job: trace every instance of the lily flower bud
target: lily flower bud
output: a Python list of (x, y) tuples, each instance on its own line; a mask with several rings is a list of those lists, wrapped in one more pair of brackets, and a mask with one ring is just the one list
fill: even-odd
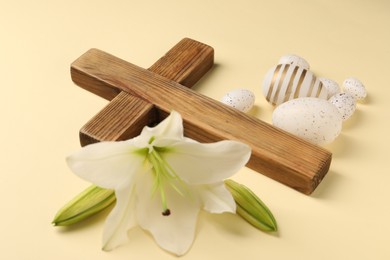
[(275, 219), (273, 215), (266, 205), (247, 187), (230, 179), (224, 181), (227, 188), (231, 193), (236, 203), (236, 213), (242, 217), (245, 220), (255, 227), (263, 231), (268, 232), (273, 232), (277, 231), (277, 224)]
[(95, 185), (92, 185), (89, 187), (74, 198), (61, 208), (56, 215), (51, 223), (55, 226), (67, 226), (75, 223), (85, 219), (90, 216), (95, 214), (106, 208), (110, 205), (116, 200), (115, 195), (113, 190), (104, 189), (99, 187)]

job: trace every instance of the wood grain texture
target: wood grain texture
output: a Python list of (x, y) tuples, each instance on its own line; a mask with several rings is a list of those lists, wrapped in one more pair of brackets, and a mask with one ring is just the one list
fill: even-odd
[(80, 129), (79, 135), (81, 146), (83, 146), (102, 141), (108, 141), (125, 140), (139, 135), (143, 127), (154, 123), (157, 119), (157, 113), (153, 105), (139, 98), (133, 96), (125, 92), (120, 92), (114, 99)]
[(185, 131), (185, 135), (201, 142), (212, 142), (227, 139), (240, 141), (251, 146), (252, 150), (252, 156), (247, 166), (263, 174), (306, 194), (310, 194), (317, 186), (328, 171), (331, 161), (331, 153), (320, 147), (311, 144), (244, 113), (240, 112), (221, 103), (184, 87), (180, 84), (144, 69), (99, 50), (92, 49), (76, 60), (71, 67), (72, 80), (78, 85), (88, 90), (95, 89), (95, 83), (99, 82), (113, 89), (118, 88), (144, 100), (154, 105), (159, 112), (160, 120), (173, 110), (178, 111), (183, 116)]
[[(144, 101), (127, 93), (122, 91), (105, 107), (82, 127), (79, 132), (80, 142), (82, 146), (101, 141), (106, 141), (125, 140), (137, 136), (145, 125), (157, 123), (157, 117), (153, 104)], [(214, 51), (212, 47), (188, 38), (184, 38), (171, 49), (148, 69), (149, 70), (162, 76), (180, 83), (187, 87), (191, 87), (206, 73), (210, 70), (214, 62)], [(107, 88), (115, 90), (112, 92), (106, 92), (104, 85), (99, 83), (96, 85), (104, 88), (99, 91), (100, 95), (109, 99), (120, 89), (114, 88)], [(96, 93), (99, 88), (94, 87), (92, 91)]]

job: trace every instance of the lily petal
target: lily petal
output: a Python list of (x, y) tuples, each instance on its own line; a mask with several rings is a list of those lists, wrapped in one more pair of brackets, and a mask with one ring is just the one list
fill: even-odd
[(131, 228), (136, 225), (135, 210), (134, 211), (135, 205), (135, 186), (134, 184), (130, 185), (122, 185), (125, 187), (115, 190), (116, 200), (116, 204), (114, 208), (110, 213), (106, 220), (105, 226), (103, 234), (103, 250), (109, 251), (127, 242), (128, 240), (127, 231)]
[(141, 168), (146, 166), (143, 165), (144, 157), (136, 153), (137, 147), (132, 146), (132, 140), (117, 142), (102, 142), (86, 146), (82, 149), (67, 157), (67, 164), (76, 175), (101, 187), (109, 189), (116, 189), (117, 186), (123, 183), (127, 183), (133, 174), (137, 172)]
[(229, 191), (228, 191), (223, 182), (220, 182), (215, 184), (209, 185), (200, 185), (197, 188), (198, 192), (203, 203), (203, 209), (211, 213), (221, 213), (225, 212), (236, 213), (236, 204), (233, 197)]
[(179, 177), (186, 182), (194, 185), (198, 184), (210, 184), (219, 182), (237, 173), (248, 161), (251, 154), (251, 150), (249, 146), (245, 144), (233, 141), (220, 141), (220, 142), (204, 144), (195, 142), (177, 142), (171, 145), (169, 150), (161, 155), (171, 166)]
[(140, 136), (148, 137), (147, 139), (154, 137), (157, 139), (163, 138), (180, 140), (183, 139), (183, 124), (181, 116), (178, 112), (174, 111), (172, 111), (169, 116), (162, 121), (157, 125), (154, 127), (145, 127), (142, 131)]
[(164, 249), (179, 256), (185, 254), (191, 246), (195, 236), (195, 231), (197, 219), (200, 208), (200, 203), (196, 197), (181, 196), (173, 189), (168, 186), (165, 187), (166, 197), (171, 214), (168, 216), (162, 216), (161, 197), (158, 192), (152, 196), (153, 195), (145, 195), (146, 192), (152, 189), (152, 180), (149, 175), (144, 177), (143, 184), (137, 185), (137, 203), (136, 207), (137, 215), (137, 221), (142, 228), (150, 232), (159, 246)]

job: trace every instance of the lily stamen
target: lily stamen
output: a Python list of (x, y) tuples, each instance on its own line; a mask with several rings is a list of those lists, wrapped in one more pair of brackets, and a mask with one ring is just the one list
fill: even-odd
[[(170, 216), (171, 212), (167, 205), (167, 200), (165, 190), (165, 186), (166, 182), (171, 187), (179, 194), (184, 197), (184, 194), (181, 188), (186, 187), (183, 184), (183, 182), (168, 163), (163, 159), (158, 151), (159, 147), (154, 147), (152, 146), (149, 153), (148, 160), (152, 164), (153, 168), (154, 178), (154, 183), (152, 193), (153, 195), (158, 190), (160, 191), (161, 201), (163, 210), (162, 213), (163, 216)], [(154, 140), (153, 136), (150, 140), (149, 145)], [(177, 187), (176, 183), (179, 183), (181, 187)]]
[(169, 209), (167, 209), (161, 213), (163, 214), (161, 215), (165, 216), (169, 216), (171, 213)]
[(161, 184), (160, 188), (160, 192), (162, 204), (163, 212), (162, 210), (162, 215), (165, 216), (169, 216), (170, 214), (170, 210), (168, 209), (166, 197), (164, 189)]

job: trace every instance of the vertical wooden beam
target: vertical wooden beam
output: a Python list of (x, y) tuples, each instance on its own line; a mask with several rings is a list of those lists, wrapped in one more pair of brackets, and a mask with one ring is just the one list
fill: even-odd
[[(152, 124), (158, 121), (157, 113), (153, 105), (129, 94), (125, 92), (120, 92), (111, 102), (81, 128), (80, 133), (80, 142), (82, 146), (100, 141), (126, 140), (138, 135), (144, 126)], [(198, 80), (212, 68), (214, 61), (214, 52), (213, 48), (209, 46), (191, 39), (185, 38), (178, 43), (148, 69), (148, 70), (188, 87), (192, 87)], [(88, 90), (103, 97), (109, 99), (118, 92), (118, 88), (108, 86), (101, 82), (93, 82), (95, 87)]]

